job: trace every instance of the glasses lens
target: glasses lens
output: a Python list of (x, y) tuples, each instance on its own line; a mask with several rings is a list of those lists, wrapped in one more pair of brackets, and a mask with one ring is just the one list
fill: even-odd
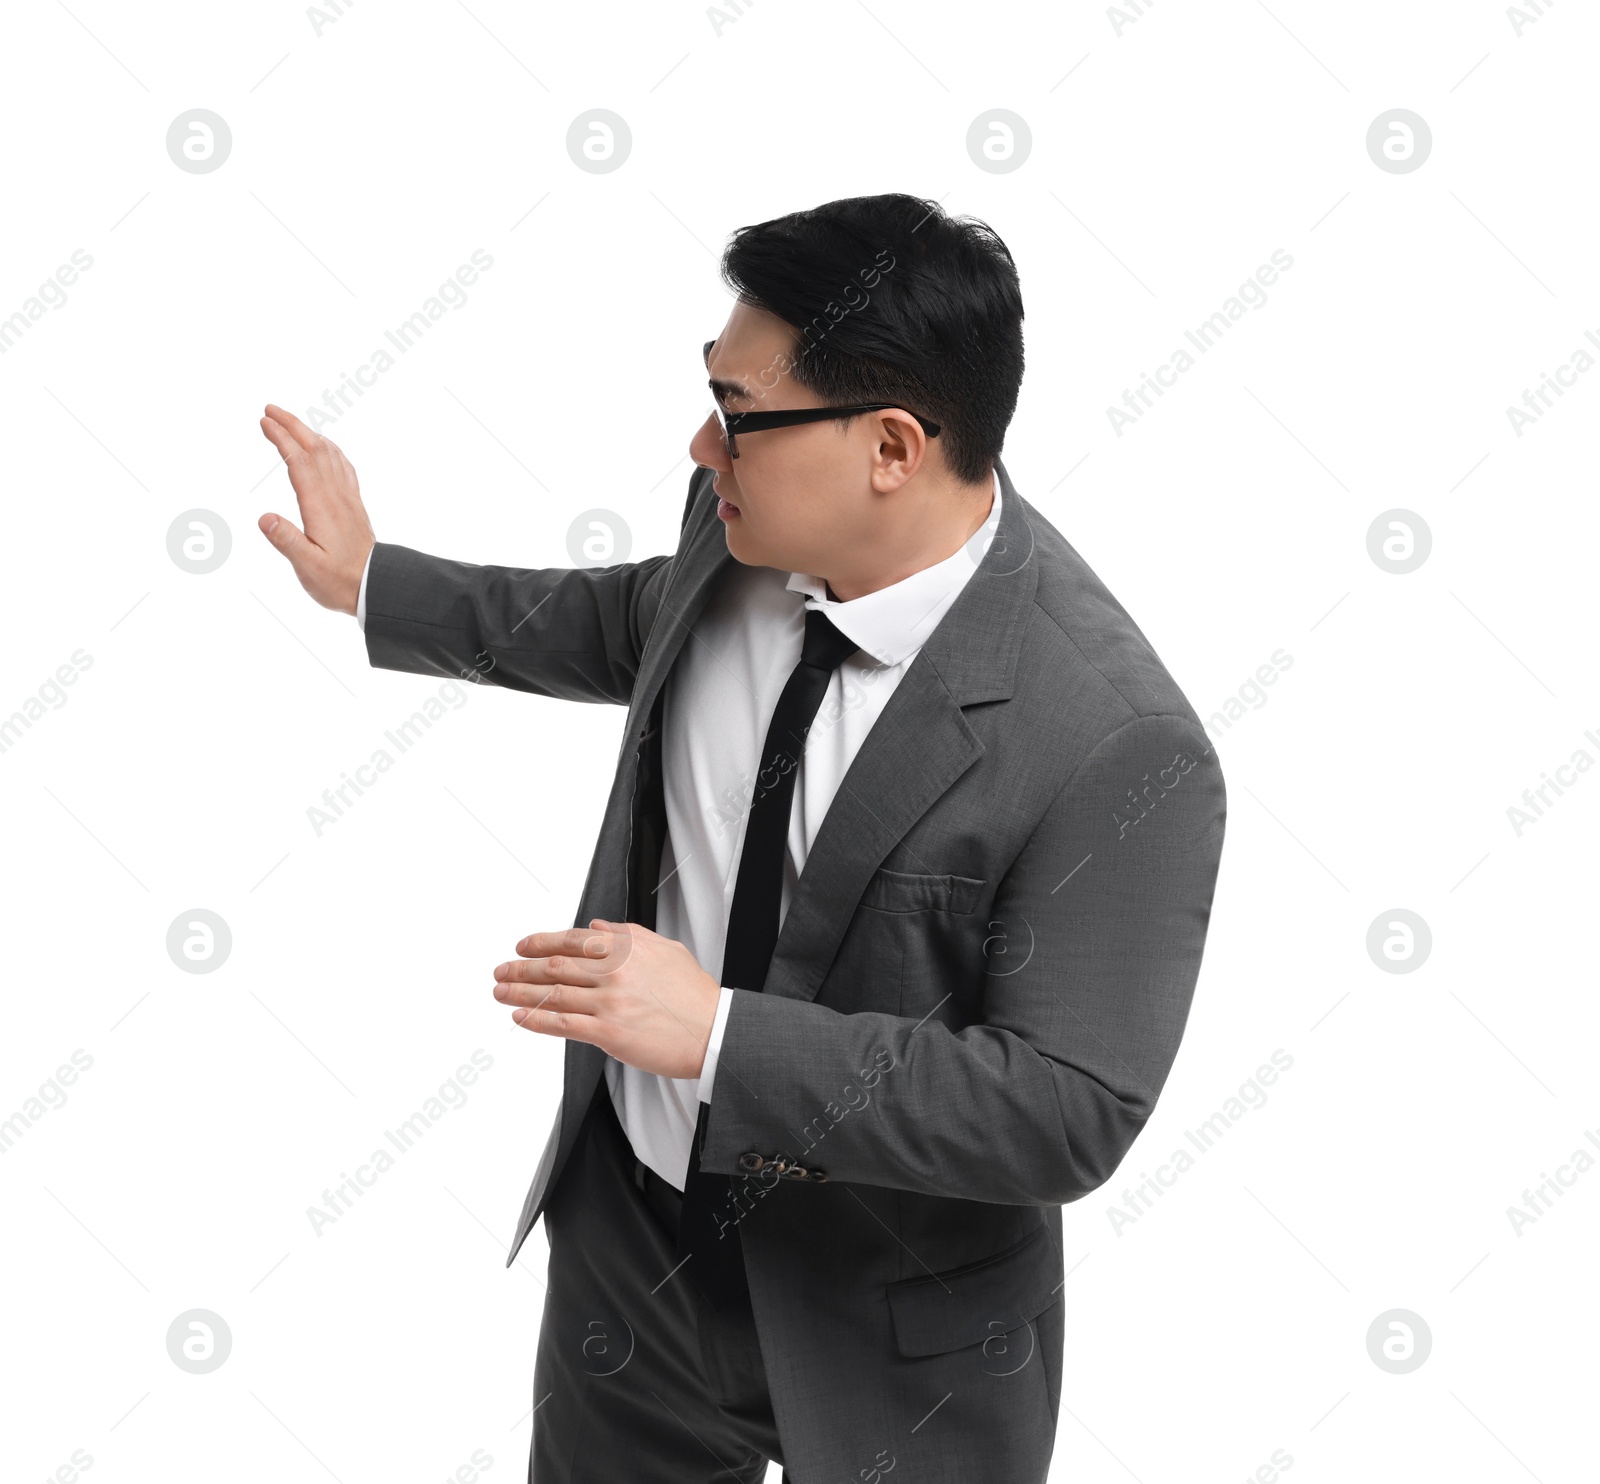
[[(734, 435), (729, 431), (724, 414), (720, 406), (714, 405), (713, 410), (719, 424), (726, 450), (731, 459), (737, 459), (739, 455)], [(708, 363), (710, 350), (716, 341), (708, 341), (703, 344), (703, 360)]]

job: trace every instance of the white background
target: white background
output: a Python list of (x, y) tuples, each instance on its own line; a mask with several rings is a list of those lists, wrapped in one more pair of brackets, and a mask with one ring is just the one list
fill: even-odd
[[(1596, 334), (1594, 14), (1566, 3), (1519, 27), (1498, 4), (1161, 3), (1115, 23), (1100, 5), (758, 4), (719, 23), (694, 3), (532, 9), (498, 0), (363, 1), (319, 29), (297, 5), (18, 0), (6, 7), (0, 320), (81, 249), (93, 265), (0, 356), (5, 522), (0, 718), (23, 706), (77, 650), (93, 660), (0, 757), (5, 884), (0, 1120), (13, 1115), (80, 1049), (93, 1066), (0, 1157), (0, 1473), (42, 1480), (83, 1449), (95, 1480), (441, 1480), (484, 1449), (491, 1479), (524, 1475), (546, 1249), (541, 1226), (509, 1273), (502, 1260), (559, 1096), (560, 1044), (519, 1031), (490, 996), (491, 971), (525, 932), (571, 924), (612, 769), (623, 715), (478, 687), (320, 838), (306, 812), (442, 682), (370, 669), (354, 620), (313, 606), (254, 522), (294, 500), (255, 419), (269, 399), (305, 414), (480, 247), (494, 266), (329, 432), (356, 465), (379, 538), (470, 561), (562, 566), (574, 516), (604, 506), (627, 521), (635, 557), (672, 549), (706, 395), (699, 350), (728, 312), (716, 256), (732, 228), (845, 195), (907, 190), (992, 223), (1020, 265), (1029, 365), (1004, 459), (1020, 491), (1065, 533), (1137, 619), (1202, 717), (1214, 714), (1280, 649), (1293, 661), (1218, 740), (1232, 806), (1211, 931), (1186, 1039), (1155, 1116), (1111, 1184), (1066, 1209), (1066, 1373), (1053, 1477), (1081, 1484), (1248, 1479), (1282, 1449), (1291, 1480), (1592, 1478), (1597, 1168), (1519, 1233), (1506, 1212), (1599, 1132), (1591, 942), (1599, 771), (1588, 771), (1517, 834), (1506, 811), (1579, 749), (1600, 760), (1594, 661), (1594, 373), (1518, 434), (1505, 411)], [(306, 1211), (480, 1048), (494, 1066), (347, 1215), (315, 1235)], [(1106, 413), (1279, 248), (1294, 266), (1138, 423), (1115, 432)], [(1278, 1050), (1294, 1064), (1147, 1213), (1118, 1232), (1109, 1214)], [(167, 1326), (194, 1307), (223, 1316), (234, 1345), (220, 1370), (195, 1377), (167, 1358)], [(195, 907), (221, 915), (234, 945), (214, 974), (183, 974), (165, 952), (168, 925)], [(633, 152), (614, 173), (586, 174), (566, 154), (568, 125), (596, 107), (627, 119)], [(221, 169), (192, 175), (168, 159), (167, 127), (195, 107), (222, 115), (234, 142)], [(1369, 924), (1398, 907), (1426, 920), (1434, 947), (1414, 974), (1383, 973), (1365, 949)], [(1433, 152), (1414, 173), (1382, 171), (1366, 152), (1368, 125), (1398, 107), (1428, 121)], [(197, 507), (224, 518), (233, 552), (210, 576), (180, 570), (165, 546), (174, 518)], [(1020, 115), (1033, 139), (1021, 168), (992, 174), (967, 154), (968, 127), (994, 108)], [(1402, 507), (1432, 531), (1429, 560), (1398, 576), (1368, 556), (1367, 528)], [(1368, 1327), (1395, 1308), (1426, 1322), (1432, 1353), (1407, 1375), (1373, 1363)]]

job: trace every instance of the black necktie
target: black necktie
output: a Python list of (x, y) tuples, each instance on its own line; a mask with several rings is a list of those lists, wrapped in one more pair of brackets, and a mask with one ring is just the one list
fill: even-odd
[[(806, 612), (802, 657), (789, 677), (774, 710), (756, 776), (727, 931), (721, 983), (731, 988), (762, 991), (778, 935), (784, 866), (796, 772), (808, 733), (836, 668), (859, 647), (838, 631), (821, 609)], [(689, 1274), (708, 1302), (719, 1307), (737, 1306), (748, 1294), (733, 1183), (728, 1175), (699, 1170), (699, 1153), (705, 1134), (709, 1103), (700, 1103), (680, 1217), (677, 1253), (680, 1263), (687, 1257)]]

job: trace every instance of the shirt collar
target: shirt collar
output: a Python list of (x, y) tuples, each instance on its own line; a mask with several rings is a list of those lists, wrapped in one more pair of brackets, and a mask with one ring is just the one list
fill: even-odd
[(804, 595), (804, 609), (822, 609), (836, 628), (881, 666), (897, 665), (912, 657), (929, 637), (986, 554), (1000, 521), (1002, 495), (997, 473), (993, 477), (993, 502), (984, 524), (953, 555), (874, 592), (845, 602), (828, 598), (825, 580), (808, 574), (790, 573), (786, 588)]

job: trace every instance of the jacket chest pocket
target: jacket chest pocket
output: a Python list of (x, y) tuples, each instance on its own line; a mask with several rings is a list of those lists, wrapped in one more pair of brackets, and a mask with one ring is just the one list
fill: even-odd
[(958, 1017), (966, 998), (959, 985), (980, 982), (984, 919), (978, 911), (988, 884), (985, 880), (949, 874), (928, 874), (879, 869), (869, 878), (818, 1000), (849, 1013), (864, 1011), (920, 1016), (955, 987), (959, 990), (945, 1012)]
[(868, 880), (853, 923), (853, 934), (860, 934), (880, 972), (879, 1002), (869, 1007), (918, 1018), (941, 1007), (939, 1017), (959, 1026), (972, 1016), (982, 982), (982, 955), (986, 926), (980, 909), (989, 886), (987, 880), (951, 874), (905, 872), (879, 868)]
[(986, 881), (957, 875), (910, 873), (880, 868), (871, 876), (860, 900), (860, 906), (891, 913), (912, 913), (928, 911), (963, 914), (971, 913), (979, 902)]

